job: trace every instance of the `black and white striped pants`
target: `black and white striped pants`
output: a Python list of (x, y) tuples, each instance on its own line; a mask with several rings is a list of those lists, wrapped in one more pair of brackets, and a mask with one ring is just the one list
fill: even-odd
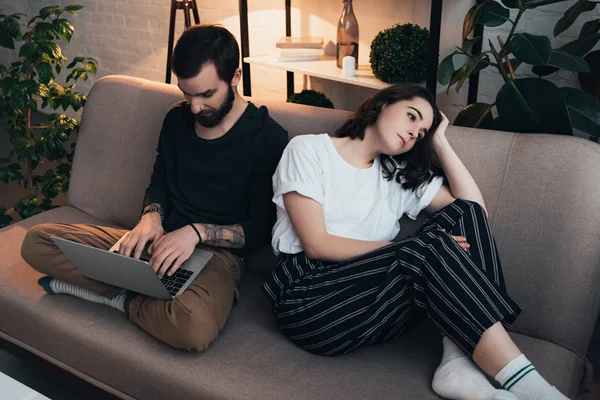
[[(263, 286), (263, 290), (271, 301), (279, 328), (292, 342), (312, 353), (331, 356), (347, 353), (359, 347), (389, 341), (407, 332), (425, 312), (441, 330), (467, 353), (472, 354), (483, 333), (499, 321), (506, 327), (513, 323), (521, 311), (506, 292), (498, 253), (484, 210), (478, 203), (462, 200), (457, 200), (429, 217), (416, 234), (364, 255), (337, 264), (309, 259), (305, 253), (290, 255), (282, 254), (270, 277)], [(450, 235), (466, 237), (470, 247), (466, 253)]]

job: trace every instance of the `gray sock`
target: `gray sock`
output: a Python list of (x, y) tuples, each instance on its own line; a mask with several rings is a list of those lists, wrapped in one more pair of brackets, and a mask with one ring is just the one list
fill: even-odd
[(126, 292), (120, 293), (111, 299), (100, 295), (92, 291), (64, 281), (57, 279), (45, 277), (44, 284), (40, 283), (49, 294), (66, 294), (74, 296), (90, 302), (106, 305), (118, 310), (127, 314), (125, 307), (129, 305), (129, 301), (132, 296), (133, 295)]

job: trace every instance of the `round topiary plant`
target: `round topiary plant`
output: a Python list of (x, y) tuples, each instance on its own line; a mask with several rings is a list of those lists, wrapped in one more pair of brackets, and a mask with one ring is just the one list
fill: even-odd
[(334, 105), (323, 93), (312, 90), (302, 90), (302, 92), (293, 94), (288, 98), (287, 102), (301, 104), (333, 109)]
[(429, 30), (412, 24), (397, 24), (392, 27), (378, 33), (371, 44), (370, 59), (371, 66), (375, 77), (387, 83), (411, 82), (420, 83), (426, 79), (426, 58), (429, 41)]

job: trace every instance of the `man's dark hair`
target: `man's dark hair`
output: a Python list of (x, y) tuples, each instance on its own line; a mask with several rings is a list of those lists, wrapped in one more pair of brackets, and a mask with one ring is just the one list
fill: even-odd
[[(404, 189), (416, 189), (426, 182), (430, 181), (435, 176), (439, 175), (443, 176), (443, 172), (432, 146), (432, 136), (442, 119), (441, 114), (434, 102), (433, 96), (424, 88), (418, 85), (402, 83), (394, 85), (382, 90), (364, 102), (350, 119), (349, 119), (335, 132), (335, 136), (363, 140), (366, 128), (375, 124), (383, 108), (401, 101), (419, 98), (426, 100), (432, 107), (434, 116), (432, 125), (423, 139), (416, 142), (412, 149), (405, 153), (393, 156), (385, 155), (380, 156), (384, 177), (389, 180), (395, 178), (398, 183), (402, 183)], [(399, 168), (401, 163), (405, 163), (405, 167)]]
[(220, 26), (216, 25), (201, 24), (190, 27), (185, 30), (179, 39), (174, 49), (171, 63), (174, 74), (179, 78), (184, 79), (189, 79), (195, 77), (206, 63), (210, 62), (215, 65), (219, 78), (228, 83), (232, 80), (235, 72), (239, 65), (239, 46), (234, 36), (226, 29)]

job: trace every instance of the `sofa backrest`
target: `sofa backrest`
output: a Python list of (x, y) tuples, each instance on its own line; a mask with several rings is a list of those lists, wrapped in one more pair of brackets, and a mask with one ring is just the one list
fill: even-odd
[[(589, 141), (560, 135), (520, 134), (450, 127), (447, 134), (452, 145), (474, 177), (482, 191), (499, 249), (509, 293), (524, 310), (514, 327), (516, 331), (559, 344), (585, 354), (600, 304), (600, 146)], [(145, 189), (149, 182), (162, 120), (171, 105), (183, 98), (177, 87), (124, 76), (109, 76), (94, 84), (84, 111), (74, 162), (68, 203), (86, 212), (122, 226), (132, 227), (138, 218)], [(289, 131), (291, 137), (301, 134), (332, 132), (348, 117), (349, 112), (303, 106), (281, 102), (251, 100), (258, 105), (266, 105), (274, 119)]]

